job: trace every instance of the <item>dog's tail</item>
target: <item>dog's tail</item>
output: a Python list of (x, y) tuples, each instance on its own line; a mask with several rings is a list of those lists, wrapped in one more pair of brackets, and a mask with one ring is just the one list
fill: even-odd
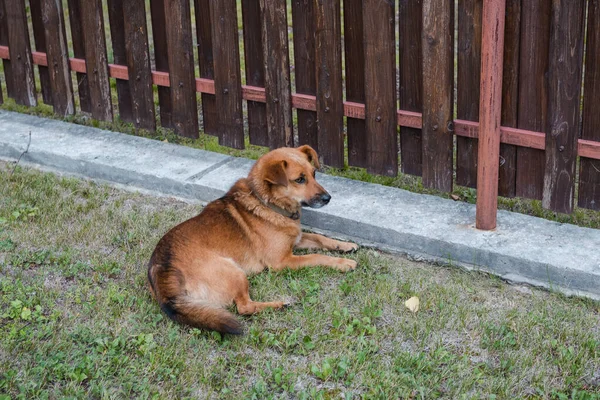
[(161, 310), (171, 319), (179, 323), (193, 327), (217, 331), (221, 333), (226, 333), (238, 335), (243, 333), (243, 327), (231, 312), (205, 301), (195, 299), (188, 296), (183, 292), (183, 278), (181, 274), (178, 270), (171, 268), (165, 271), (161, 266), (150, 265), (148, 272), (148, 277), (152, 291), (159, 303)]
[(218, 331), (218, 332), (238, 335), (243, 333), (242, 326), (232, 313), (222, 308), (213, 305), (209, 303), (188, 298), (187, 296), (182, 296), (160, 304), (161, 308), (170, 318), (179, 323), (198, 328)]

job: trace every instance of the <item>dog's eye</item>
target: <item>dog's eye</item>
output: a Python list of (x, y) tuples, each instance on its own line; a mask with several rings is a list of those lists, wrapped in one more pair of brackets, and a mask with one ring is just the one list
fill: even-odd
[(295, 182), (299, 184), (302, 184), (306, 182), (306, 178), (303, 176), (298, 177), (300, 178), (295, 179)]

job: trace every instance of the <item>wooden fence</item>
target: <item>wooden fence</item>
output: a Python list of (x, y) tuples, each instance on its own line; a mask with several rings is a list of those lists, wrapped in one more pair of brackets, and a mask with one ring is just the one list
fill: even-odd
[[(413, 0), (194, 0), (193, 7), (185, 0), (115, 0), (67, 0), (64, 5), (58, 0), (0, 0), (0, 57), (3, 61), (7, 95), (20, 104), (34, 106), (37, 100), (33, 65), (38, 66), (42, 100), (61, 115), (74, 114), (77, 94), (79, 109), (99, 120), (111, 121), (116, 113), (111, 102), (110, 78), (116, 79), (119, 117), (143, 129), (154, 130), (157, 122), (188, 138), (199, 136), (197, 92), (201, 93), (203, 132), (218, 136), (221, 145), (243, 149), (246, 133), (251, 144), (275, 147), (309, 144), (317, 149), (326, 165), (365, 167), (371, 173), (393, 176), (401, 172), (422, 176), (424, 186), (450, 192), (454, 183), (472, 188), (477, 185), (482, 46), (483, 0)], [(576, 199), (580, 207), (600, 210), (600, 32), (600, 0), (506, 0), (498, 187), (499, 195), (542, 199), (544, 207), (561, 212), (571, 213)], [(113, 64), (108, 64), (106, 32), (110, 34)], [(241, 70), (240, 47), (245, 58)]]

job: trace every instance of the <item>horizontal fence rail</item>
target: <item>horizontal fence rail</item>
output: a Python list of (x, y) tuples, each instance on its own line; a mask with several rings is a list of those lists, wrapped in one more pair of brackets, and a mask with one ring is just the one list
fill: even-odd
[[(501, 126), (500, 130), (502, 143), (540, 150), (545, 150), (545, 133)], [(453, 134), (461, 137), (472, 138), (477, 138), (479, 134), (479, 122), (456, 119), (453, 123)], [(422, 113), (401, 110), (397, 110), (397, 126), (419, 129), (422, 128)], [(578, 139), (578, 154), (583, 157), (600, 160), (600, 142), (582, 139)], [(316, 96), (293, 93), (292, 98), (292, 107), (300, 110), (316, 111)], [(242, 95), (244, 100), (266, 103), (265, 88), (246, 85), (242, 85)], [(365, 119), (365, 105), (360, 103), (344, 101), (344, 116), (358, 119)], [(202, 78), (195, 78), (196, 86), (195, 90), (199, 93), (215, 94), (214, 80)], [(109, 74), (111, 78), (128, 80), (129, 76), (127, 66), (109, 64)], [(169, 73), (157, 71), (152, 71), (152, 83), (161, 87), (170, 87)], [(69, 63), (71, 70), (80, 73), (86, 73), (86, 63), (84, 59), (70, 58)], [(33, 64), (43, 66), (48, 66), (46, 53), (32, 51)], [(0, 59), (10, 60), (7, 46), (0, 46)]]

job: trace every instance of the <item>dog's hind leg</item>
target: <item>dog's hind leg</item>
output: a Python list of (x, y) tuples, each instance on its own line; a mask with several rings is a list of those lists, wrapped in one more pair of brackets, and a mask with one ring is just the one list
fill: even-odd
[(267, 308), (273, 308), (278, 309), (283, 308), (287, 304), (281, 301), (271, 302), (257, 302), (250, 299), (249, 292), (249, 283), (245, 274), (240, 270), (240, 274), (235, 278), (237, 291), (234, 301), (236, 305), (239, 314), (246, 315), (254, 314), (262, 311)]

